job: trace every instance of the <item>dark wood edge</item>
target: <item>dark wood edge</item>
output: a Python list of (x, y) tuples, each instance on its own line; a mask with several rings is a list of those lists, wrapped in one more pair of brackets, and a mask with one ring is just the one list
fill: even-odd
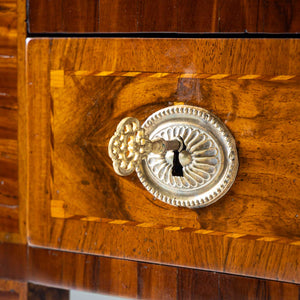
[(72, 2), (67, 1), (62, 5), (60, 1), (28, 0), (28, 19), (29, 31), (36, 33), (51, 33), (61, 32), (71, 34), (75, 32), (104, 33), (117, 32), (121, 33), (136, 32), (155, 32), (176, 33), (187, 32), (210, 33), (216, 32), (221, 33), (239, 32), (268, 33), (286, 33), (299, 31), (299, 22), (295, 13), (299, 8), (297, 1), (202, 1), (187, 1), (181, 0), (144, 2), (139, 0), (107, 1), (89, 1), (87, 6), (85, 1)]
[[(282, 289), (287, 288), (299, 297), (300, 285), (247, 277), (231, 275), (222, 273), (205, 271), (187, 268), (132, 261), (120, 259), (54, 250), (31, 247), (27, 245), (7, 244), (0, 244), (0, 279), (19, 281), (23, 287), (26, 282), (64, 289), (76, 289), (99, 293), (105, 293), (134, 298), (149, 298), (148, 292), (154, 293), (151, 298), (161, 299), (167, 293), (174, 293), (175, 298), (181, 299), (181, 295), (187, 295), (191, 293), (195, 296), (199, 297), (203, 294), (210, 293), (219, 297), (220, 289), (222, 290), (222, 280), (226, 285), (231, 282), (237, 288), (235, 296), (241, 293), (244, 286), (247, 293), (252, 290), (256, 293), (259, 286), (268, 294), (264, 289), (269, 286), (277, 293)], [(222, 293), (230, 293), (234, 291), (224, 289)], [(209, 290), (211, 284), (213, 289)], [(293, 297), (291, 299), (298, 299)]]

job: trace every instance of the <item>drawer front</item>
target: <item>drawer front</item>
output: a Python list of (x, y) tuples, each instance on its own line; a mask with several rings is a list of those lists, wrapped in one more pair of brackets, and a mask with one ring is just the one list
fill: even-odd
[(153, 0), (149, 1), (137, 0), (104, 0), (100, 2), (95, 0), (66, 0), (62, 2), (58, 0), (28, 0), (28, 29), (30, 33), (38, 33), (61, 32), (67, 33), (82, 32), (104, 33), (133, 32), (161, 32), (185, 33), (189, 32), (204, 33), (222, 33), (226, 32), (241, 33), (298, 33), (300, 28), (300, 23), (295, 12), (299, 12), (300, 5), (298, 0), (283, 1), (285, 0), (259, 1), (247, 0), (243, 1), (235, 0), (228, 1), (182, 0)]
[[(299, 281), (296, 260), (299, 255), (299, 111), (299, 44), (298, 40), (179, 39), (32, 39), (27, 42), (27, 71), (28, 123), (28, 165), (29, 241), (32, 245), (199, 268), (292, 281)], [(193, 210), (171, 206), (156, 199), (145, 190), (135, 174), (125, 177), (115, 175), (107, 150), (108, 142), (120, 120), (131, 115), (143, 121), (156, 110), (175, 104), (185, 104), (203, 107), (217, 115), (230, 129), (237, 143), (240, 165), (236, 180), (229, 192), (219, 201), (208, 207)]]

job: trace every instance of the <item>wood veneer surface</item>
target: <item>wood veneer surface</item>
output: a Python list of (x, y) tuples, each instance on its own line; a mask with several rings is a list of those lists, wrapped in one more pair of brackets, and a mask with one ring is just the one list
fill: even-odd
[(29, 0), (29, 31), (33, 33), (66, 32), (70, 33), (77, 32), (96, 32), (100, 33), (123, 32), (183, 32), (210, 33), (237, 32), (242, 33), (246, 32), (281, 33), (292, 33), (299, 32), (300, 26), (298, 15), (300, 8), (299, 0), (272, 0), (264, 1), (258, 0), (254, 1), (250, 0), (243, 1), (237, 0), (216, 0), (210, 1), (200, 0), (167, 0), (163, 1), (157, 0), (100, 0), (71, 0), (63, 1)]
[[(97, 293), (102, 293), (140, 299), (219, 299), (287, 299), (291, 300), (298, 299), (300, 291), (299, 285), (253, 278), (236, 276), (225, 274), (191, 269), (137, 262), (112, 258), (53, 250), (27, 247), (23, 245), (7, 244), (0, 244), (0, 278), (13, 276), (14, 280), (10, 279), (8, 284), (8, 280), (0, 280), (0, 292), (15, 290), (17, 295), (20, 291), (15, 288), (17, 282), (27, 289), (31, 299), (39, 299), (46, 295), (52, 299), (64, 299), (67, 295), (66, 291), (56, 289), (77, 289)], [(20, 258), (28, 256), (26, 261), (22, 259), (17, 262), (16, 253)], [(27, 284), (28, 280), (31, 284)], [(43, 287), (38, 285), (48, 286)]]
[(0, 241), (20, 241), (19, 234), (19, 209), (18, 186), (18, 154), (17, 150), (18, 118), (17, 83), (17, 6), (16, 1), (8, 0), (1, 0), (0, 3)]
[(46, 286), (40, 286), (24, 281), (19, 281), (7, 279), (0, 279), (0, 300), (39, 300), (43, 299), (50, 300), (69, 300), (69, 291), (55, 288), (51, 288)]
[(31, 298), (27, 298), (27, 284), (24, 282), (15, 281), (6, 279), (0, 279), (0, 300), (28, 300)]
[[(27, 64), (30, 68), (27, 79), (27, 90), (31, 117), (29, 121), (29, 195), (29, 242), (35, 245), (171, 264), (298, 282), (297, 260), (299, 256), (299, 184), (297, 180), (299, 137), (298, 105), (299, 93), (297, 56), (299, 52), (297, 40), (189, 40), (119, 39), (31, 39), (28, 44)], [(215, 204), (204, 209), (192, 210), (176, 208), (155, 200), (142, 186), (135, 176), (120, 178), (113, 171), (107, 152), (107, 144), (121, 118), (131, 115), (143, 120), (153, 112), (177, 101), (206, 108), (213, 111), (227, 124), (237, 141), (241, 166), (235, 183), (229, 193)], [(260, 56), (255, 55), (258, 48)]]

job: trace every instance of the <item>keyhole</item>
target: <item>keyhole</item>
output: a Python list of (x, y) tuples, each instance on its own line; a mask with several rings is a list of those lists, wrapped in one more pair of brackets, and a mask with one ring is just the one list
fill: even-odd
[(174, 155), (173, 159), (172, 176), (176, 176), (183, 177), (183, 168), (179, 160), (179, 152), (180, 151), (176, 150), (172, 152), (174, 153)]
[[(184, 177), (183, 176), (183, 167), (181, 163), (180, 164), (179, 156), (179, 152), (178, 150), (174, 150), (173, 152), (174, 154), (173, 159), (172, 176)], [(187, 148), (186, 147), (182, 138), (180, 136), (180, 138), (182, 142), (183, 148), (180, 150), (183, 151)]]

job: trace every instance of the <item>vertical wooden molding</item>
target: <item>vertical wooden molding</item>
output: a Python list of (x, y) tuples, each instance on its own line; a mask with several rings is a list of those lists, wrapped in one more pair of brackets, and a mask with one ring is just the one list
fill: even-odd
[(27, 185), (27, 170), (28, 172), (27, 163), (27, 145), (28, 134), (27, 130), (28, 126), (27, 121), (27, 109), (25, 77), (25, 42), (27, 30), (26, 17), (26, 0), (17, 0), (17, 12), (18, 16), (17, 21), (18, 36), (17, 40), (18, 54), (18, 80), (17, 84), (18, 90), (18, 161), (18, 176), (19, 198), (19, 223), (20, 239), (22, 243), (26, 243), (27, 239), (27, 222), (26, 220), (27, 216), (26, 209), (28, 192)]
[[(25, 182), (27, 186), (26, 193), (27, 209), (27, 233), (28, 237), (27, 241), (30, 245), (34, 233), (38, 232), (43, 235), (47, 229), (43, 225), (50, 221), (50, 212), (49, 205), (51, 198), (51, 143), (51, 113), (50, 88), (50, 72), (49, 57), (45, 54), (49, 53), (50, 43), (49, 39), (43, 39), (42, 46), (38, 39), (26, 39), (26, 80), (29, 84), (26, 84), (26, 92), (27, 100), (25, 113), (29, 112), (35, 116), (32, 118), (27, 117), (26, 127), (28, 126), (27, 137), (30, 137), (30, 141), (35, 140), (35, 143), (25, 143), (27, 163), (24, 171), (28, 176)], [(45, 210), (43, 214), (34, 210), (32, 202), (27, 200), (38, 199), (38, 201), (45, 201)], [(33, 61), (38, 62), (38, 67), (35, 72), (32, 71)], [(43, 163), (43, 167), (46, 172), (40, 172), (38, 164)], [(40, 158), (36, 153), (46, 153), (46, 157)], [(32, 226), (36, 221), (42, 226)], [(42, 118), (45, 122), (40, 123), (39, 118)]]

